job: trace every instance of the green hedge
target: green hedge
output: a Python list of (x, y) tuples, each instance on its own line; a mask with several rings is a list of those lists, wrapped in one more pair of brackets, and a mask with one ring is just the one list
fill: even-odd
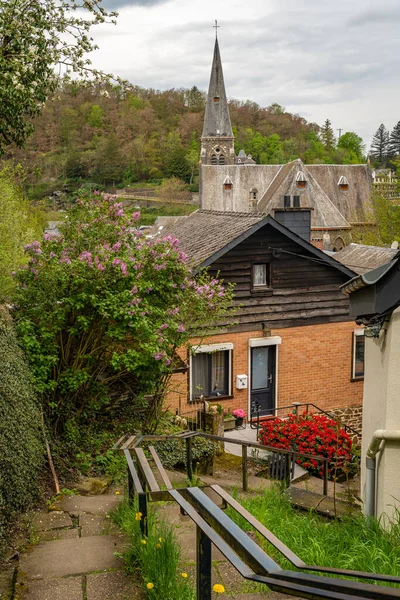
[(39, 498), (39, 474), (44, 462), (44, 446), (42, 440), (40, 414), (30, 381), (29, 370), (22, 351), (18, 345), (10, 317), (4, 309), (0, 307), (0, 559), (5, 550), (11, 525), (16, 517), (34, 503)]

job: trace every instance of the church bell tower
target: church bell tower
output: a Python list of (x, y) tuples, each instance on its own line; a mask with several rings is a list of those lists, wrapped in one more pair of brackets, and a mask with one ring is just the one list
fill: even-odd
[(235, 164), (234, 137), (232, 130), (224, 82), (222, 65), (219, 48), (218, 39), (216, 36), (214, 51), (205, 115), (203, 132), (201, 139), (201, 165), (231, 165)]

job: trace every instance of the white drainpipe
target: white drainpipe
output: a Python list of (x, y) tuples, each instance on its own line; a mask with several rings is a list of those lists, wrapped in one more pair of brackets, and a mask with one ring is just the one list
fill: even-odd
[(376, 506), (375, 499), (376, 493), (375, 489), (376, 477), (376, 455), (381, 449), (381, 443), (383, 440), (390, 441), (400, 441), (400, 430), (385, 430), (381, 429), (374, 432), (366, 454), (366, 473), (365, 506), (366, 517), (376, 517)]

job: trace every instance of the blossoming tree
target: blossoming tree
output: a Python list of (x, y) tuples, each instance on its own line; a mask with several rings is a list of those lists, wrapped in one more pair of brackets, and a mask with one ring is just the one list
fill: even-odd
[(72, 209), (60, 237), (45, 235), (43, 242), (36, 241), (25, 247), (30, 262), (16, 273), (16, 322), (21, 341), (29, 357), (38, 391), (42, 394), (45, 414), (55, 433), (62, 430), (70, 419), (80, 422), (104, 416), (112, 407), (113, 401), (109, 393), (110, 387), (128, 375), (136, 397), (149, 394), (147, 428), (152, 429), (160, 414), (166, 384), (174, 369), (177, 358), (176, 349), (189, 345), (190, 336), (203, 336), (213, 331), (232, 303), (232, 290), (204, 273), (193, 279), (186, 255), (180, 250), (178, 239), (168, 236), (148, 240), (136, 226), (140, 213), (127, 214), (115, 197), (97, 195), (94, 199), (78, 200)]

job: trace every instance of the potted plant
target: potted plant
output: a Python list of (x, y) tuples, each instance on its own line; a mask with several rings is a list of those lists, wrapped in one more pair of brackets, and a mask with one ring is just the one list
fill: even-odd
[(246, 414), (244, 410), (242, 409), (236, 409), (233, 411), (233, 415), (235, 418), (235, 426), (238, 427), (242, 427), (243, 425), (244, 419), (246, 416)]
[(230, 408), (225, 412), (224, 417), (224, 431), (227, 431), (235, 429), (235, 425), (236, 423), (235, 418), (232, 413)]

